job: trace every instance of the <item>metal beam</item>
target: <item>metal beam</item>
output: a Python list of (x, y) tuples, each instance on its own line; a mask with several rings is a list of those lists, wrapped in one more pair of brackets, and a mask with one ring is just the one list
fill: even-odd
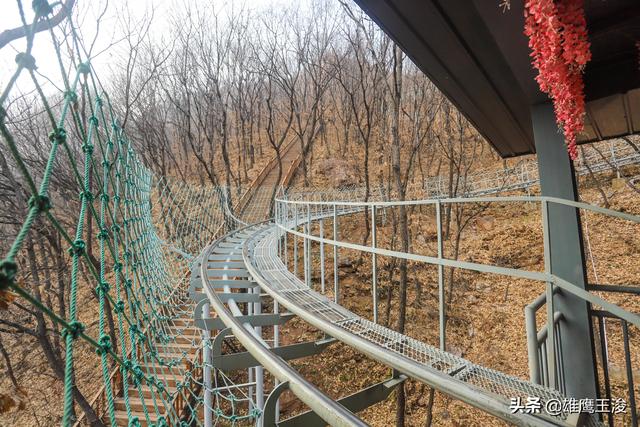
[[(552, 307), (564, 315), (565, 321), (561, 322), (562, 346), (560, 352), (564, 360), (561, 365), (571, 368), (572, 372), (579, 372), (579, 375), (564, 375), (568, 397), (585, 398), (597, 398), (596, 381), (591, 328), (588, 305), (585, 300), (568, 292), (561, 291), (553, 295)], [(568, 155), (564, 139), (558, 128), (551, 103), (546, 103), (532, 108), (532, 118), (542, 195), (577, 201), (578, 196), (573, 167)], [(576, 208), (549, 202), (546, 213), (547, 223), (549, 272), (583, 289), (587, 288), (579, 212)]]
[[(297, 359), (321, 353), (327, 347), (337, 340), (330, 338), (311, 342), (307, 342), (278, 347), (270, 349), (270, 351), (285, 360), (290, 360)], [(214, 350), (213, 360), (212, 365), (224, 371), (230, 371), (244, 369), (260, 365), (251, 353), (245, 352), (221, 355)]]
[(237, 303), (253, 303), (260, 302), (261, 298), (267, 297), (267, 295), (256, 294), (246, 293), (241, 293), (217, 293), (217, 295), (222, 302), (225, 303), (231, 300), (235, 301)]
[(243, 280), (215, 279), (211, 279), (209, 282), (213, 288), (222, 288), (226, 286), (233, 289), (252, 288), (259, 286), (256, 282), (249, 280)]
[(223, 270), (225, 267), (229, 269), (242, 269), (246, 266), (242, 260), (238, 261), (234, 261), (230, 260), (229, 261), (225, 260), (209, 260), (207, 263), (207, 269), (218, 269)]
[(207, 269), (207, 277), (212, 278), (222, 277), (223, 275), (229, 277), (248, 277), (248, 272), (244, 269)]
[[(217, 293), (222, 303), (227, 303), (230, 299), (238, 303), (252, 303), (260, 301), (262, 298), (266, 298), (269, 296), (266, 294), (257, 294), (243, 293), (237, 292), (239, 293)], [(209, 298), (207, 295), (200, 292), (198, 292), (191, 296), (194, 301), (198, 303)]]
[[(253, 326), (264, 326), (283, 325), (295, 316), (293, 313), (282, 313), (280, 314), (264, 314), (237, 316), (235, 318), (242, 323), (249, 323)], [(197, 304), (194, 310), (194, 325), (200, 329), (209, 330), (221, 330), (226, 328), (226, 326), (219, 317), (207, 318), (202, 318), (203, 307), (208, 304), (208, 299), (202, 299)]]
[[(338, 400), (341, 405), (352, 412), (356, 413), (365, 409), (375, 404), (385, 400), (397, 386), (406, 380), (407, 376), (401, 375), (398, 377), (393, 377), (385, 381), (376, 384), (345, 397)], [(297, 426), (314, 427), (323, 427), (327, 425), (321, 418), (312, 411), (307, 411), (278, 423), (278, 427), (293, 427)]]
[[(296, 316), (292, 313), (287, 313), (285, 314), (261, 314), (240, 316), (236, 317), (239, 322), (244, 323), (249, 323), (253, 326), (267, 326), (282, 325)], [(196, 319), (195, 326), (201, 329), (214, 330), (222, 329), (226, 327), (219, 317), (214, 318)]]

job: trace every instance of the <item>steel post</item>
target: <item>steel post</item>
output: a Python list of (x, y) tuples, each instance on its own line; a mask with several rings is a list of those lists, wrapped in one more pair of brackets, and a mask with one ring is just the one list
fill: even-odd
[[(308, 265), (308, 241), (307, 237), (303, 237), (303, 268), (304, 282), (309, 288)], [(309, 223), (305, 221), (302, 226), (302, 231), (304, 236), (307, 236), (309, 233)], [(308, 210), (308, 204), (307, 207)]]
[[(563, 320), (558, 326), (561, 330), (563, 348), (561, 352), (563, 359), (559, 366), (567, 366), (580, 375), (566, 375), (566, 389), (568, 397), (595, 399), (597, 397), (596, 366), (594, 362), (591, 321), (589, 315), (589, 305), (584, 299), (564, 290), (555, 294), (547, 302), (564, 316)], [(577, 201), (578, 197), (573, 166), (568, 156), (564, 139), (558, 128), (551, 102), (532, 107), (532, 121), (538, 162), (540, 185), (542, 195)], [(547, 207), (548, 241), (549, 272), (560, 279), (565, 280), (582, 289), (586, 289), (586, 273), (579, 212), (575, 207), (550, 202)], [(549, 372), (550, 381), (554, 378), (555, 372)], [(554, 285), (558, 286), (561, 282), (555, 279)], [(553, 314), (547, 323), (553, 323)], [(550, 359), (549, 364), (555, 361)]]
[[(305, 264), (306, 268), (305, 275), (305, 281), (307, 286), (311, 289), (311, 248), (312, 242), (309, 238), (305, 239), (306, 243)], [(309, 204), (307, 204), (307, 214), (306, 229), (306, 233), (309, 237), (311, 234), (311, 209)]]
[[(275, 324), (273, 327), (273, 348), (279, 347), (279, 325)], [(276, 401), (274, 410), (275, 412), (274, 418), (276, 423), (278, 422), (279, 418), (279, 401)], [(279, 312), (279, 304), (275, 299), (273, 302), (273, 313), (277, 315)], [(274, 387), (277, 387), (279, 383), (280, 383), (278, 379), (274, 377)]]
[[(282, 223), (281, 212), (281, 207), (279, 203), (274, 201), (275, 205), (275, 212), (276, 212), (275, 216), (275, 220), (276, 224), (280, 224)], [(277, 242), (278, 248), (278, 255), (281, 259), (282, 257), (282, 238), (278, 238)]]
[[(444, 279), (444, 266), (439, 263), (437, 267), (438, 271), (438, 289), (439, 311), (439, 341), (441, 350), (446, 351), (446, 321)], [(438, 199), (435, 204), (436, 212), (437, 245), (438, 256), (438, 260), (442, 262), (443, 254), (442, 223), (441, 214), (441, 203)]]
[(634, 379), (634, 375), (632, 366), (631, 353), (629, 341), (629, 336), (628, 325), (626, 321), (622, 320), (622, 326), (624, 349), (628, 392), (630, 412), (631, 412), (631, 426), (638, 426), (638, 416), (636, 406)]
[(535, 384), (541, 384), (540, 367), (540, 361), (538, 357), (537, 332), (536, 319), (536, 312), (528, 305), (525, 309), (525, 318), (527, 341), (528, 357), (528, 361), (530, 376), (530, 381)]
[[(333, 256), (334, 278), (334, 302), (339, 304), (339, 293), (338, 270), (338, 247), (334, 243), (333, 250)], [(337, 242), (338, 238), (337, 208), (335, 204), (333, 204), (333, 238), (334, 242)]]
[[(287, 267), (288, 265), (288, 235), (289, 233), (285, 230), (283, 234), (284, 234), (284, 263)], [(283, 226), (285, 226), (288, 230), (289, 226), (289, 213), (290, 207), (289, 209), (289, 204), (285, 204), (285, 214)]]
[[(255, 403), (258, 408), (262, 408), (264, 404), (264, 374), (262, 366), (256, 366), (255, 369), (256, 395)], [(260, 315), (262, 310), (261, 302), (259, 301), (254, 303), (253, 314), (256, 315)], [(262, 327), (260, 326), (255, 327), (256, 334), (260, 337), (262, 337)], [(260, 288), (253, 288), (253, 293), (260, 295)]]
[[(296, 277), (297, 276), (298, 266), (298, 246), (297, 242), (298, 240), (297, 235), (294, 234), (294, 260), (293, 273)], [(297, 204), (294, 204), (294, 220), (295, 228), (294, 226), (295, 231), (298, 231), (298, 221)]]
[[(209, 330), (203, 330), (202, 333), (203, 338), (202, 342), (203, 346), (203, 364), (204, 366), (203, 371), (204, 393), (204, 427), (213, 427), (213, 395), (212, 390), (213, 386), (212, 381), (211, 356), (211, 334)], [(202, 309), (202, 314), (203, 318), (210, 318), (210, 304), (205, 304)]]
[[(321, 291), (324, 295), (325, 291), (325, 257), (324, 242), (320, 242), (320, 263), (321, 285)], [(319, 233), (321, 238), (324, 239), (324, 232), (323, 219), (320, 215), (319, 222)]]
[[(547, 282), (546, 287), (547, 326), (546, 351), (547, 364), (549, 373), (549, 381), (548, 386), (555, 389), (557, 386), (556, 378), (558, 374), (556, 367), (555, 350), (555, 331), (553, 295), (554, 289), (552, 282)], [(548, 201), (542, 201), (541, 205), (542, 211), (541, 215), (542, 217), (544, 252), (545, 273), (550, 274), (550, 259), (548, 209)]]
[[(373, 319), (374, 323), (378, 323), (378, 300), (377, 277), (377, 255), (374, 251), (372, 254), (372, 282), (373, 304)], [(376, 229), (376, 206), (371, 206), (371, 217), (372, 227), (371, 244), (373, 249), (375, 250), (377, 246)]]

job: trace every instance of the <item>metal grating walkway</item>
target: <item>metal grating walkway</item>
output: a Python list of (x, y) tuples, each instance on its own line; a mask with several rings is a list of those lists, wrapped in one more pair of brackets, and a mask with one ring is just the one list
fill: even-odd
[[(193, 267), (190, 289), (191, 297), (201, 302), (207, 302), (216, 313), (215, 318), (202, 318), (200, 304), (196, 309), (194, 317), (197, 322), (204, 323), (218, 319), (224, 324), (227, 329), (219, 330), (223, 341), (229, 332), (237, 339), (254, 358), (297, 396), (304, 403), (323, 419), (336, 426), (353, 427), (365, 427), (365, 423), (343, 406), (323, 393), (287, 364), (274, 350), (268, 341), (263, 339), (260, 333), (255, 331), (248, 318), (238, 305), (253, 301), (252, 297), (245, 301), (246, 297), (259, 296), (254, 293), (248, 292), (248, 288), (257, 288), (245, 266), (242, 255), (244, 245), (251, 235), (273, 228), (261, 222), (230, 233), (217, 240), (205, 249)], [(264, 412), (261, 425), (267, 426), (274, 425), (269, 418), (274, 416), (266, 409), (269, 404), (269, 398), (265, 406), (260, 397), (253, 405)], [(208, 396), (215, 389), (204, 380), (205, 407), (212, 409), (211, 404), (207, 405)], [(222, 354), (203, 355), (204, 360), (217, 360)], [(207, 353), (213, 352), (213, 346), (204, 346)], [(204, 328), (208, 332), (216, 328)]]
[[(560, 392), (481, 366), (362, 318), (311, 289), (286, 268), (278, 256), (277, 249), (282, 230), (274, 226), (254, 234), (245, 245), (245, 260), (251, 274), (265, 292), (269, 294), (287, 309), (321, 330), (375, 359), (413, 378), (426, 383), (446, 393), (506, 420), (521, 425), (576, 425), (577, 421), (566, 414), (556, 417), (545, 414), (512, 414), (509, 408), (510, 398), (521, 397), (525, 402), (528, 397), (539, 397), (542, 403), (552, 399), (564, 399)], [(597, 420), (590, 419), (588, 425), (597, 425)]]

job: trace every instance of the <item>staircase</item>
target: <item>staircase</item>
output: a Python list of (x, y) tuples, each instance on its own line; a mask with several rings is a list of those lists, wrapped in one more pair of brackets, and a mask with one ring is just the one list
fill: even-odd
[[(156, 387), (151, 388), (144, 378), (136, 387), (133, 374), (129, 373), (128, 386), (125, 399), (124, 383), (121, 369), (117, 367), (112, 370), (110, 377), (111, 387), (114, 392), (114, 421), (110, 418), (105, 386), (103, 385), (89, 402), (105, 425), (124, 427), (133, 426), (132, 421), (137, 418), (139, 425), (145, 427), (158, 424), (162, 416), (169, 425), (174, 425), (179, 420), (189, 421), (193, 415), (191, 409), (195, 397), (201, 393), (199, 383), (185, 381), (187, 371), (191, 373), (191, 378), (200, 378), (202, 374), (201, 363), (201, 332), (195, 327), (192, 315), (194, 307), (193, 301), (189, 298), (185, 289), (176, 289), (168, 299), (171, 303), (163, 306), (159, 310), (167, 320), (156, 326), (156, 334), (152, 335), (148, 327), (142, 332), (149, 341), (153, 335), (158, 336), (158, 330), (167, 335), (166, 343), (156, 337), (152, 346), (144, 345), (144, 351), (139, 344), (136, 349), (136, 359), (145, 377), (153, 377), (158, 383), (162, 383), (165, 391), (160, 393)], [(89, 422), (83, 413), (74, 424), (74, 427), (85, 425)], [(126, 358), (132, 360), (132, 353), (130, 349)], [(157, 358), (151, 357), (152, 352), (157, 350)], [(130, 415), (127, 411), (126, 399), (129, 403)], [(177, 390), (182, 383), (180, 392)]]

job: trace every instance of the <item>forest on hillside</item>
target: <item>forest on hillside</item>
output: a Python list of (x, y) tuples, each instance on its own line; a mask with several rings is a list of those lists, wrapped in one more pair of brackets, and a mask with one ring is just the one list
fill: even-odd
[[(171, 13), (160, 16), (151, 0), (143, 11), (131, 12), (125, 1), (67, 2), (74, 8), (70, 18), (51, 30), (58, 76), (46, 76), (18, 61), (27, 70), (16, 83), (10, 74), (0, 74), (2, 93), (2, 136), (12, 143), (0, 145), (0, 247), (3, 255), (11, 250), (18, 236), (26, 243), (17, 255), (18, 281), (52, 314), (68, 318), (71, 276), (79, 278), (80, 316), (91, 333), (103, 328), (117, 351), (118, 321), (113, 301), (102, 302), (91, 274), (104, 268), (104, 260), (117, 264), (95, 240), (103, 233), (97, 216), (88, 216), (84, 231), (88, 263), (74, 266), (64, 231), (74, 230), (87, 188), (97, 210), (103, 177), (93, 170), (87, 172), (86, 188), (76, 172), (87, 164), (56, 158), (48, 195), (59, 221), (52, 227), (45, 216), (36, 218), (29, 232), (21, 236), (24, 221), (35, 202), (31, 195), (34, 184), (20, 174), (24, 168), (34, 171), (34, 180), (40, 182), (50, 161), (52, 123), (67, 107), (74, 122), (67, 130), (66, 155), (79, 158), (86, 154), (85, 131), (94, 116), (89, 87), (98, 87), (113, 110), (113, 129), (125, 130), (131, 148), (157, 181), (176, 192), (171, 197), (212, 198), (221, 218), (250, 218), (245, 211), (255, 194), (262, 191), (269, 215), (274, 213), (273, 199), (276, 195), (357, 189), (361, 201), (383, 198), (424, 199), (428, 185), (436, 178), (449, 199), (466, 195), (471, 175), (513, 170), (536, 161), (530, 157), (503, 160), (465, 117), (393, 41), (351, 0), (312, 0), (301, 2), (172, 2)], [(0, 297), (0, 396), (0, 425), (52, 425), (60, 423), (66, 356), (63, 328), (27, 302), (2, 290)], [(518, 376), (527, 377), (524, 332), (513, 326), (518, 342), (511, 341), (502, 329), (506, 318), (522, 318), (522, 308), (541, 292), (528, 290), (522, 281), (488, 283), (485, 277), (448, 268), (445, 276), (454, 354)], [(467, 208), (450, 205), (443, 207), (445, 252), (451, 259), (471, 262), (486, 259), (511, 268), (543, 269), (543, 259), (526, 253), (539, 248), (539, 215), (526, 204), (516, 207), (478, 205)], [(388, 327), (434, 345), (438, 341), (431, 313), (437, 313), (436, 271), (413, 262), (380, 257), (382, 323)], [(486, 425), (499, 421), (412, 379), (401, 386), (392, 398), (365, 411), (364, 418), (373, 425)], [(586, 202), (639, 215), (640, 182), (638, 165), (592, 170), (591, 165), (606, 163), (612, 146), (640, 154), (638, 136), (631, 136), (579, 148), (579, 191)], [(371, 381), (383, 378), (389, 369), (346, 347), (337, 347), (294, 366), (315, 382), (324, 380), (320, 371), (342, 366), (345, 372), (325, 379), (324, 389), (335, 397), (360, 385), (359, 376)], [(390, 248), (406, 252), (435, 250), (435, 226), (421, 208), (390, 209), (377, 238)], [(337, 272), (346, 284), (345, 307), (370, 318), (373, 313), (368, 305), (371, 258), (346, 251)], [(607, 238), (607, 220), (594, 219), (590, 226), (599, 261), (589, 260), (589, 269), (616, 258), (623, 267), (615, 280), (625, 281), (639, 272), (632, 228), (619, 228), (629, 250), (617, 250)], [(88, 345), (77, 350), (77, 372), (73, 380), (74, 415), (98, 419), (90, 400), (100, 388), (99, 358)], [(99, 81), (80, 75), (81, 86), (71, 103), (62, 83), (86, 58), (100, 58)], [(344, 223), (355, 243), (370, 244), (372, 227), (368, 211)], [(160, 236), (178, 232), (166, 225), (163, 191), (157, 187), (152, 206)], [(301, 322), (293, 322), (288, 337), (311, 336), (318, 333)], [(305, 408), (289, 399), (282, 410), (289, 415), (302, 412)], [(0, 46), (0, 52), (21, 49), (19, 40)], [(198, 244), (211, 241), (198, 230), (190, 230)], [(538, 187), (510, 194), (538, 194)], [(506, 243), (510, 239), (522, 243), (524, 250)], [(103, 152), (95, 163), (109, 162)]]

